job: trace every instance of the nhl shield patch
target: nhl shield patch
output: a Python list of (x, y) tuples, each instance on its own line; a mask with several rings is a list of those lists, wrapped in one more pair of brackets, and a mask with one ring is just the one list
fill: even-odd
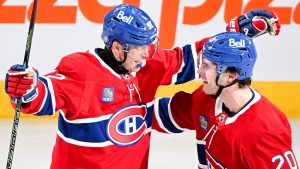
[(208, 126), (208, 118), (205, 116), (200, 115), (199, 118), (199, 120), (201, 128), (204, 128), (202, 129), (207, 130)]
[(114, 94), (114, 88), (112, 87), (104, 87), (102, 90), (102, 96), (101, 100), (104, 102), (113, 102)]

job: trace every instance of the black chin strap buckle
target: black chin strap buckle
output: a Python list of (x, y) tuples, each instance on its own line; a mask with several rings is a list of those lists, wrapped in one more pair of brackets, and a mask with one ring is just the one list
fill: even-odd
[(213, 99), (214, 98), (220, 97), (219, 96), (224, 88), (231, 86), (238, 82), (238, 79), (236, 79), (230, 83), (224, 86), (218, 84), (218, 81), (220, 76), (218, 75), (217, 74), (216, 81), (215, 80), (216, 84), (219, 88), (215, 95), (213, 95)]

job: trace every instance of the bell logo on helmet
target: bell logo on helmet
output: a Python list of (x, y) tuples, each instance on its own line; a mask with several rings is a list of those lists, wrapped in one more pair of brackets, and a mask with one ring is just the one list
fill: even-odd
[(101, 37), (104, 42), (106, 46), (111, 46), (113, 41), (117, 40), (123, 45), (127, 45), (132, 44), (130, 45), (145, 46), (154, 41), (157, 34), (157, 29), (154, 23), (150, 17), (142, 10), (132, 5), (126, 4), (121, 4), (116, 7), (104, 17), (103, 30)]
[(229, 46), (232, 47), (245, 47), (245, 40), (241, 39), (239, 40), (241, 41), (235, 41), (235, 39), (231, 38), (229, 40)]
[(133, 19), (133, 16), (129, 15), (130, 16), (124, 16), (124, 11), (119, 11), (118, 15), (117, 13), (117, 18), (128, 24), (130, 24)]

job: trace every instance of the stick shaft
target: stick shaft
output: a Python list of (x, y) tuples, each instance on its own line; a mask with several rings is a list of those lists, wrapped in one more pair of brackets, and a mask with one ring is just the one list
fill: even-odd
[(6, 168), (9, 169), (11, 169), (12, 165), (13, 158), (15, 145), (17, 135), (17, 131), (20, 117), (20, 111), (21, 103), (22, 105), (21, 99), (17, 99), (17, 103), (14, 119), (12, 131), (11, 136), (10, 145), (8, 155)]
[(31, 17), (30, 22), (27, 38), (25, 52), (23, 63), (24, 68), (27, 68), (28, 66), (29, 59), (31, 47), (32, 38), (35, 24), (35, 19), (37, 7), (37, 4), (38, 0), (34, 0), (33, 5)]
[[(17, 102), (14, 119), (11, 136), (10, 145), (8, 155), (6, 168), (9, 169), (11, 169), (12, 165), (13, 158), (15, 146), (16, 139), (17, 135), (17, 131), (20, 117), (20, 111), (22, 102), (20, 97), (18, 100), (17, 98)], [(33, 5), (31, 17), (30, 22), (29, 29), (27, 37), (25, 52), (23, 63), (23, 67), (26, 68), (28, 67), (29, 58), (31, 47), (31, 43), (34, 29), (36, 12), (37, 8), (37, 1), (39, 0), (34, 0)]]

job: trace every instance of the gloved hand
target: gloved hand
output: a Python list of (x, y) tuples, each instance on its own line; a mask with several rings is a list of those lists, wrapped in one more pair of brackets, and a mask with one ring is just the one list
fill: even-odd
[(26, 69), (21, 65), (17, 64), (11, 67), (8, 71), (6, 75), (5, 82), (5, 90), (6, 92), (14, 102), (16, 98), (22, 98), (22, 103), (27, 103), (33, 100), (37, 95), (37, 91), (36, 87), (38, 80), (38, 72), (35, 68), (30, 67)]
[(240, 32), (245, 34), (252, 38), (252, 37), (256, 37), (268, 32), (270, 35), (274, 36), (279, 34), (281, 26), (279, 22), (279, 19), (277, 15), (273, 12), (269, 10), (264, 10), (256, 9), (238, 17), (232, 19), (228, 24), (226, 28), (227, 31), (236, 32)]

